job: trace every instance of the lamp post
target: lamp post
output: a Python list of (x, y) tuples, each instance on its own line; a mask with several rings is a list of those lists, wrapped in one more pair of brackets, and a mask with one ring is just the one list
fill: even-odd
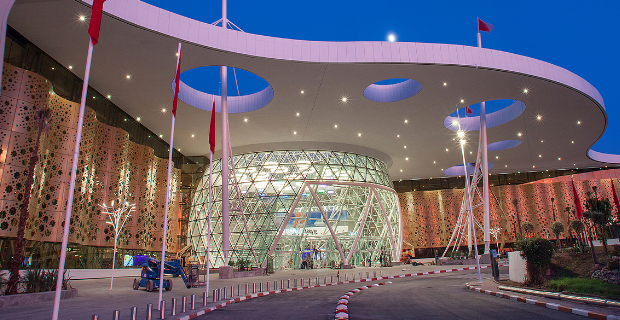
[(110, 206), (108, 206), (104, 203), (99, 205), (108, 216), (109, 221), (106, 221), (106, 223), (112, 225), (114, 230), (114, 249), (110, 290), (112, 290), (113, 286), (113, 281), (118, 237), (122, 230), (127, 220), (131, 216), (131, 211), (135, 211), (135, 204), (130, 204), (127, 202), (119, 202), (120, 204), (116, 209), (114, 206), (114, 201), (112, 201)]
[(552, 207), (553, 217), (553, 221), (556, 221), (555, 204), (554, 206), (555, 198), (553, 197), (551, 197)]

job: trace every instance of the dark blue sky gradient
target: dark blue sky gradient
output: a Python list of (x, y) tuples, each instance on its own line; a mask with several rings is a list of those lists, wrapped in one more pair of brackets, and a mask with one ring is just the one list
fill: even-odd
[[(398, 41), (476, 45), (476, 16), (496, 26), (491, 35), (483, 34), (482, 41), (484, 47), (518, 54), (542, 60), (567, 69), (582, 77), (598, 89), (604, 99), (609, 121), (605, 134), (593, 147), (595, 151), (620, 154), (620, 148), (615, 137), (620, 137), (620, 112), (617, 107), (620, 103), (618, 94), (620, 67), (618, 62), (620, 21), (620, 1), (611, 0), (595, 1), (578, 1), (574, 0), (556, 1), (449, 1), (372, 1), (368, 0), (348, 1), (327, 1), (323, 0), (307, 1), (253, 1), (229, 0), (228, 5), (228, 18), (246, 32), (292, 39), (335, 41), (385, 41), (390, 32), (396, 33)], [(213, 22), (221, 18), (221, 1), (187, 0), (146, 0), (146, 2), (200, 21)]]

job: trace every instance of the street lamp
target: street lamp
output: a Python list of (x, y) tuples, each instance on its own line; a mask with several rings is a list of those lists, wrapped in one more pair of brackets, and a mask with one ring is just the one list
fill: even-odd
[(113, 226), (115, 235), (114, 236), (114, 249), (111, 280), (110, 291), (113, 287), (113, 281), (118, 237), (121, 232), (124, 225), (131, 214), (131, 211), (135, 211), (135, 204), (130, 204), (127, 202), (120, 202), (119, 206), (115, 208), (113, 200), (110, 206), (108, 206), (104, 203), (99, 205), (108, 216), (109, 221), (105, 223)]

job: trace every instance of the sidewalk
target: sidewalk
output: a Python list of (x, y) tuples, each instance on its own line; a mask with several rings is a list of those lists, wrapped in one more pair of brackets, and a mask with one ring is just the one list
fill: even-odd
[[(153, 319), (159, 319), (157, 308), (158, 293), (142, 290), (132, 290), (133, 278), (114, 278), (114, 290), (109, 291), (110, 279), (73, 280), (70, 284), (79, 290), (78, 297), (73, 299), (61, 300), (59, 319), (92, 319), (92, 314), (99, 314), (101, 319), (112, 318), (113, 310), (120, 310), (121, 318), (129, 317), (131, 307), (138, 307), (137, 319), (146, 319), (146, 307), (148, 303), (153, 303)], [(309, 277), (314, 285), (317, 277), (322, 285), (324, 277), (329, 284), (332, 275), (335, 283), (339, 272), (341, 281), (347, 280), (352, 280), (355, 273), (355, 279), (359, 279), (360, 271), (364, 279), (368, 275), (373, 278), (375, 273), (378, 278), (382, 272), (384, 276), (395, 276), (407, 273), (427, 272), (446, 269), (453, 266), (421, 266), (403, 265), (385, 268), (358, 268), (346, 270), (319, 269), (278, 271), (271, 275), (255, 277), (219, 280), (217, 274), (210, 274), (209, 301), (212, 301), (212, 290), (227, 287), (227, 295), (232, 285), (237, 296), (237, 284), (241, 289), (241, 294), (245, 295), (245, 284), (249, 283), (249, 291), (252, 292), (252, 284), (256, 282), (256, 290), (259, 291), (259, 283), (263, 282), (263, 291), (266, 291), (266, 282), (270, 282), (270, 290), (273, 290), (273, 282), (276, 281), (279, 289), (282, 279), (287, 287), (287, 279), (291, 280), (291, 288), (294, 283), (293, 279), (297, 279), (297, 285), (301, 286), (300, 279), (304, 279), (305, 287)], [(34, 304), (4, 308), (0, 310), (3, 316), (12, 319), (51, 319), (53, 301)], [(163, 298), (166, 302), (166, 317), (170, 317), (170, 309), (172, 297), (177, 299), (177, 310), (181, 310), (181, 300), (183, 296), (187, 296), (188, 304), (187, 310), (189, 311), (189, 302), (192, 294), (196, 294), (196, 307), (202, 306), (202, 298), (205, 287), (186, 289), (181, 278), (170, 278), (173, 282), (173, 291), (163, 291)], [(207, 306), (215, 306), (219, 303), (209, 302)], [(469, 266), (454, 266), (460, 268)]]
[[(592, 318), (601, 319), (600, 315), (605, 315), (607, 319), (620, 319), (620, 308), (612, 307), (605, 307), (592, 304), (581, 303), (568, 300), (562, 300), (544, 297), (545, 296), (535, 295), (499, 289), (498, 286), (501, 285), (490, 279), (483, 279), (483, 283), (471, 282), (467, 284), (469, 289), (503, 298), (505, 298), (539, 306), (553, 309), (565, 312), (577, 314)], [(588, 314), (588, 311), (595, 314)]]

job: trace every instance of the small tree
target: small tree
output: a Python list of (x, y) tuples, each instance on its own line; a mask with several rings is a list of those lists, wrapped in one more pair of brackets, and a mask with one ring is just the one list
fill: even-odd
[(35, 146), (32, 150), (30, 161), (27, 181), (25, 186), (23, 202), (21, 206), (21, 211), (18, 225), (17, 238), (15, 244), (14, 254), (10, 269), (10, 276), (7, 289), (5, 295), (18, 294), (19, 272), (23, 258), (24, 238), (26, 222), (29, 214), (28, 210), (31, 194), (31, 189), (34, 182), (34, 171), (39, 158), (38, 154), (42, 132), (49, 130), (49, 118), (51, 114), (51, 109), (47, 108), (42, 108), (35, 112), (35, 119), (38, 131), (35, 142)]
[(531, 222), (527, 221), (526, 221), (522, 223), (521, 228), (524, 233), (527, 233), (532, 235), (533, 236), (534, 231), (535, 227), (534, 226)]
[(612, 207), (609, 199), (587, 198), (585, 206), (588, 211), (584, 212), (584, 217), (592, 221), (600, 238), (602, 242), (603, 248), (605, 255), (608, 255), (606, 238), (607, 240), (607, 233), (605, 227), (611, 220), (611, 213)]
[(564, 232), (565, 229), (563, 224), (559, 221), (556, 221), (552, 223), (550, 227), (552, 232), (556, 235), (556, 243), (557, 243), (559, 239), (559, 235)]
[(584, 225), (582, 221), (578, 220), (572, 220), (569, 224), (569, 232), (574, 231), (576, 233), (579, 244), (580, 251), (582, 248), (581, 241), (578, 239), (581, 239), (581, 236), (579, 236), (583, 233), (584, 229)]
[(530, 239), (519, 240), (516, 244), (517, 248), (521, 251), (521, 255), (526, 261), (526, 268), (527, 272), (526, 283), (528, 285), (540, 285), (544, 283), (544, 279), (543, 275), (551, 262), (554, 251), (552, 243), (548, 239), (535, 238)]

